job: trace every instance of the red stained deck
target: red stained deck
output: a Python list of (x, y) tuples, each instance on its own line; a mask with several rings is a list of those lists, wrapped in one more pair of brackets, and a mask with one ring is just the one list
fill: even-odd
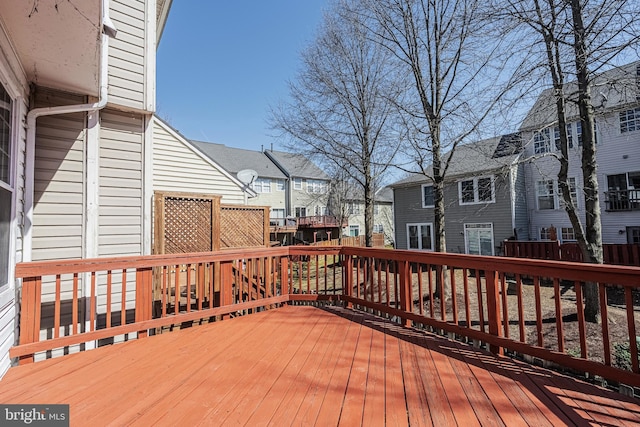
[(640, 425), (640, 402), (602, 388), (512, 359), (497, 356), (436, 336), (401, 327), (377, 317), (339, 308), (322, 309), (306, 306), (287, 306), (282, 308), (142, 339), (59, 358), (12, 368), (0, 382), (0, 403), (69, 403), (71, 410), (71, 425), (294, 425), (351, 426), (402, 425), (421, 426), (478, 425), (535, 426), (582, 425)]

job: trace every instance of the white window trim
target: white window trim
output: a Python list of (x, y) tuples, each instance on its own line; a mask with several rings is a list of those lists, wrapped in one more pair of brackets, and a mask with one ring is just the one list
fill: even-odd
[[(535, 193), (536, 209), (539, 211), (543, 211), (564, 210), (564, 200), (560, 191), (559, 186), (558, 180), (556, 179), (548, 180), (550, 179), (540, 179), (535, 181)], [(553, 189), (554, 205), (553, 209), (540, 209), (538, 187), (537, 183), (542, 181), (553, 181)], [(574, 181), (574, 188), (576, 195), (575, 202), (575, 206), (576, 210), (579, 210), (581, 205), (580, 198), (580, 192), (578, 186), (578, 182), (576, 177), (567, 177), (569, 182), (572, 178)], [(571, 193), (571, 187), (570, 190)]]
[(303, 182), (302, 178), (295, 178), (294, 176), (293, 181), (293, 189), (296, 190), (302, 190), (303, 188)]
[[(282, 192), (285, 191), (286, 185), (285, 180), (283, 179), (276, 179), (275, 182), (276, 187), (276, 191)], [(281, 186), (283, 188), (280, 188), (280, 184)]]
[(491, 230), (491, 256), (495, 256), (495, 239), (494, 232), (493, 223), (465, 223), (463, 227), (464, 231), (465, 253), (468, 253), (468, 239), (466, 231), (469, 227), (470, 228), (476, 227), (482, 225), (488, 225), (491, 227), (482, 227), (482, 229)]
[(358, 224), (352, 224), (354, 225), (349, 225), (348, 228), (349, 232), (349, 236), (353, 236), (351, 234), (351, 230), (358, 230), (358, 232), (357, 236), (360, 236), (360, 225)]
[[(467, 205), (490, 204), (496, 202), (495, 181), (495, 175), (489, 175), (485, 176), (481, 176), (458, 180), (458, 186), (459, 206)], [(491, 181), (491, 191), (492, 199), (489, 201), (479, 201), (479, 192), (478, 179), (489, 178)], [(462, 183), (467, 181), (473, 181), (474, 185), (474, 202), (463, 202), (462, 197)]]
[[(414, 248), (410, 248), (410, 238), (409, 227), (416, 226), (420, 227), (425, 225), (430, 227), (431, 231), (431, 248), (435, 248), (434, 237), (434, 228), (433, 223), (406, 223), (406, 234), (407, 250), (414, 250), (427, 251), (431, 252), (435, 250), (433, 249)], [(421, 240), (419, 237), (418, 243), (419, 241), (419, 246), (421, 246)]]
[[(425, 202), (424, 191), (425, 187), (434, 187), (433, 184), (423, 184), (421, 187), (421, 200), (422, 208), (434, 208), (435, 206), (435, 204), (431, 205), (426, 205)], [(434, 203), (435, 201), (435, 195), (434, 197)]]

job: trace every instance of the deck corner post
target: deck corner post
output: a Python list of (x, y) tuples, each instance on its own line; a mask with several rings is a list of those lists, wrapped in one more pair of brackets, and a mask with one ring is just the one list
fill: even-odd
[[(400, 306), (402, 311), (406, 313), (412, 313), (412, 300), (410, 263), (406, 261), (399, 261), (400, 283)], [(411, 320), (403, 316), (402, 319), (402, 326), (409, 328), (412, 324)]]
[[(27, 277), (22, 280), (20, 314), (20, 328), (19, 345), (39, 342), (40, 330), (41, 308), (41, 276), (35, 277)], [(35, 354), (20, 356), (19, 361), (20, 365), (31, 363), (35, 361)]]
[[(353, 279), (352, 275), (353, 267), (353, 259), (351, 255), (344, 255), (343, 266), (343, 295), (347, 297), (351, 297), (353, 293)], [(345, 307), (349, 309), (353, 308), (353, 303), (347, 299)]]
[(292, 288), (290, 284), (290, 279), (291, 277), (289, 273), (289, 258), (285, 256), (280, 258), (281, 262), (281, 273), (280, 277), (281, 281), (281, 295), (289, 295)]
[[(224, 262), (221, 264), (221, 268), (220, 305), (221, 307), (226, 306), (233, 304), (233, 276), (234, 278), (233, 263), (231, 262)], [(231, 317), (227, 314), (222, 316), (224, 320)]]
[[(493, 270), (485, 270), (487, 300), (488, 322), (489, 334), (497, 337), (503, 336), (501, 334), (501, 320), (500, 307), (499, 276), (497, 271)], [(503, 348), (496, 345), (490, 344), (490, 351), (493, 353), (502, 355), (504, 351)]]
[[(138, 267), (136, 270), (136, 290), (135, 313), (135, 319), (136, 323), (152, 319), (153, 299), (153, 268), (149, 267)], [(148, 330), (145, 329), (138, 332), (138, 338), (143, 338), (147, 336)]]

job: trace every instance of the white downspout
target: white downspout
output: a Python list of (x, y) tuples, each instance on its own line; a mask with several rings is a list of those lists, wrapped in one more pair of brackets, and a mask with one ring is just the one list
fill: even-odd
[(27, 115), (26, 151), (25, 170), (25, 191), (24, 208), (25, 214), (23, 244), (23, 261), (27, 262), (32, 260), (33, 213), (34, 193), (36, 121), (40, 117), (45, 116), (83, 112), (91, 112), (99, 110), (106, 106), (108, 99), (108, 43), (110, 36), (115, 36), (116, 32), (115, 28), (109, 17), (109, 0), (103, 0), (102, 3), (100, 69), (99, 81), (100, 89), (98, 102), (94, 103), (38, 108), (31, 109)]

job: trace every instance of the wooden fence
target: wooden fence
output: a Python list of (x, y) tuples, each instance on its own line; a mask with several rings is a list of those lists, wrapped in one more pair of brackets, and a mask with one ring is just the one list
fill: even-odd
[[(579, 262), (583, 262), (583, 255), (577, 243), (560, 243), (557, 241), (514, 241), (508, 240), (504, 242), (504, 255), (508, 257), (539, 259)], [(640, 244), (603, 244), (603, 258), (605, 264), (635, 266), (640, 266)]]
[[(311, 246), (339, 246), (362, 247), (366, 247), (366, 235), (361, 235), (359, 236), (352, 236), (344, 237), (340, 240), (338, 239), (334, 239), (312, 243)], [(373, 247), (384, 247), (384, 233), (373, 233)]]

